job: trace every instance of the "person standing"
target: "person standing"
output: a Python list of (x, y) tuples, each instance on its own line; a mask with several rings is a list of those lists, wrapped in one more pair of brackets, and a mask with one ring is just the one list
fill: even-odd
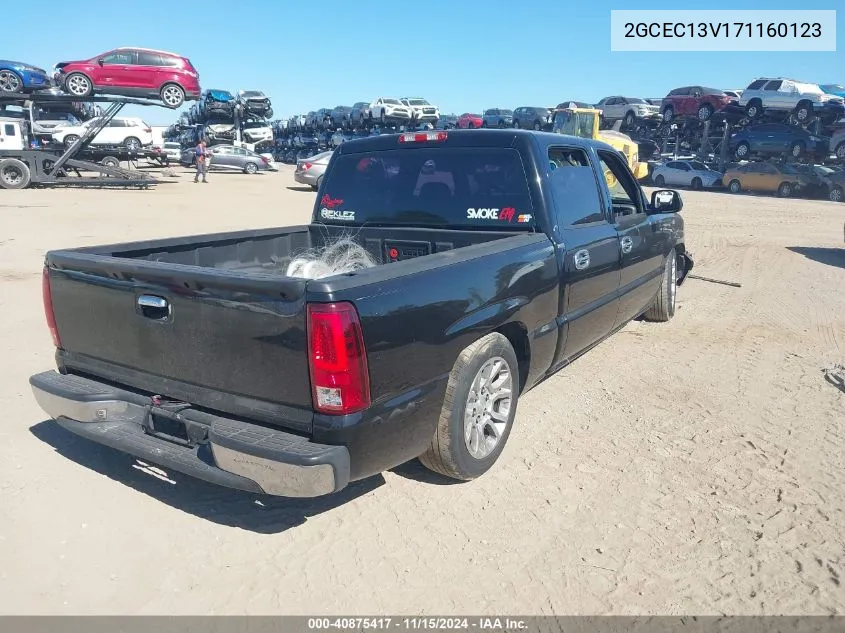
[(199, 180), (201, 175), (203, 182), (207, 182), (206, 178), (207, 170), (206, 156), (207, 152), (205, 141), (200, 141), (195, 149), (195, 157), (196, 171), (194, 181), (196, 184)]

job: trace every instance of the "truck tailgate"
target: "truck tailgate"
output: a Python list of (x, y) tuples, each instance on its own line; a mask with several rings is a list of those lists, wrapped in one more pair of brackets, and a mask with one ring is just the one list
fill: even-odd
[(215, 270), (167, 263), (132, 260), (67, 251), (53, 251), (47, 257), (54, 315), (61, 343), (58, 363), (72, 370), (99, 376), (140, 390), (239, 415), (246, 415), (296, 430), (310, 431), (312, 412), (305, 329), (305, 282), (276, 275)]

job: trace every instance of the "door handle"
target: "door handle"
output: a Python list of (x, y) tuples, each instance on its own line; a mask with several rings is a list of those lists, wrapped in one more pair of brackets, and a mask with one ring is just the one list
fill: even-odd
[(620, 241), (621, 249), (623, 253), (630, 253), (632, 249), (633, 245), (633, 239), (629, 236), (624, 236)]
[(137, 304), (143, 316), (154, 320), (165, 320), (169, 318), (171, 314), (171, 308), (169, 302), (163, 297), (152, 295), (140, 295), (137, 300)]
[(574, 255), (574, 265), (577, 270), (584, 270), (589, 266), (590, 262), (590, 255), (588, 250), (583, 249), (578, 251)]

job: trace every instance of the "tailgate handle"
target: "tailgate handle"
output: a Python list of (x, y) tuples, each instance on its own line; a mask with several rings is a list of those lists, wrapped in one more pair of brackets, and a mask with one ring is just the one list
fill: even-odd
[(163, 297), (152, 295), (140, 295), (137, 300), (137, 304), (143, 316), (151, 319), (160, 320), (166, 320), (170, 315), (170, 306), (168, 301)]

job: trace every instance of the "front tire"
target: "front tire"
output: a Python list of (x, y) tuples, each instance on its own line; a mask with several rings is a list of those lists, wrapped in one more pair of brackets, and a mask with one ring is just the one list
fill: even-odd
[(792, 184), (787, 182), (782, 182), (778, 189), (778, 195), (783, 198), (787, 198), (791, 197), (794, 191)]
[(625, 126), (629, 128), (633, 127), (635, 123), (635, 116), (633, 112), (628, 112), (625, 117), (624, 120)]
[(738, 180), (734, 179), (729, 182), (728, 188), (731, 193), (737, 194), (741, 193), (742, 189), (741, 184)]
[(845, 192), (843, 192), (843, 188), (839, 186), (835, 186), (830, 189), (828, 196), (830, 201), (835, 202), (841, 202), (845, 201)]
[(79, 140), (80, 137), (76, 135), (67, 135), (64, 139), (64, 144), (66, 148), (70, 148), (74, 143)]
[(834, 151), (835, 155), (838, 159), (845, 159), (845, 142), (840, 142), (837, 146)]
[(139, 151), (141, 148), (141, 142), (138, 138), (134, 137), (129, 137), (124, 140), (124, 146), (126, 150), (131, 151)]
[(750, 154), (750, 147), (749, 143), (743, 141), (736, 146), (735, 153), (735, 157), (738, 159), (747, 159)]
[(5, 159), (0, 161), (0, 188), (9, 189), (24, 189), (31, 183), (31, 173), (27, 164), (20, 160), (16, 159)]
[(703, 184), (701, 179), (697, 177), (692, 180), (691, 185), (692, 189), (698, 191), (696, 190), (700, 190), (703, 188)]
[(703, 104), (698, 110), (697, 114), (700, 121), (706, 121), (710, 119), (714, 112), (713, 107), (708, 104)]
[(666, 107), (663, 113), (663, 119), (665, 122), (669, 122), (673, 119), (674, 115), (674, 111), (672, 107)]
[(665, 179), (662, 175), (658, 175), (655, 179), (655, 184), (657, 187), (661, 187), (661, 188), (665, 186)]
[(93, 92), (93, 85), (90, 79), (85, 75), (81, 73), (72, 73), (65, 79), (65, 88), (68, 93), (77, 97), (89, 97)]
[(419, 459), (426, 468), (451, 478), (466, 481), (475, 479), (490, 469), (502, 453), (512, 427), (516, 412), (520, 382), (517, 358), (508, 339), (495, 331), (474, 342), (461, 352), (450, 374), (440, 418), (429, 448)]
[(674, 247), (668, 254), (660, 287), (652, 305), (643, 315), (646, 320), (657, 322), (667, 322), (674, 316), (677, 285), (677, 259)]
[(792, 144), (790, 152), (794, 158), (798, 158), (802, 156), (805, 150), (804, 145), (801, 141), (797, 141)]

